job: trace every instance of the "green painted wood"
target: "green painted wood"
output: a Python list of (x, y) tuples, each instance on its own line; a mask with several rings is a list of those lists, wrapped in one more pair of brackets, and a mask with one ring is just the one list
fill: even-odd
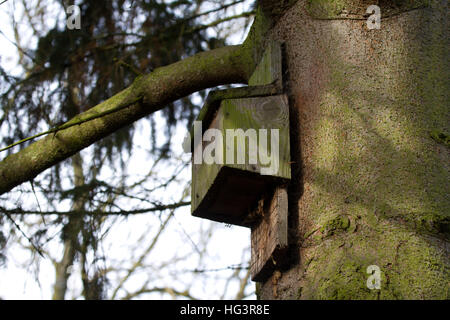
[[(215, 90), (210, 92), (207, 97), (206, 101), (197, 118), (196, 121), (202, 121), (203, 125), (207, 128), (218, 110), (222, 101), (228, 99), (233, 99), (253, 97), (259, 97), (270, 96), (283, 93), (277, 84), (268, 84), (266, 85), (262, 85), (243, 87), (234, 88), (222, 90)], [(187, 142), (191, 145), (183, 148), (186, 150), (193, 150), (194, 146), (194, 127), (192, 127), (190, 131), (190, 138)]]
[(272, 84), (276, 84), (280, 88), (282, 88), (282, 55), (281, 44), (278, 42), (271, 42), (268, 46), (262, 58), (255, 71), (249, 80), (249, 85), (252, 86)]

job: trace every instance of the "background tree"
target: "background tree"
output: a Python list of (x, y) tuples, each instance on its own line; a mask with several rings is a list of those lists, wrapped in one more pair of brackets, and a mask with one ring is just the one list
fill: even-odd
[[(174, 210), (189, 205), (186, 179), (179, 175), (187, 170), (187, 163), (170, 144), (176, 128), (189, 127), (200, 107), (191, 99), (186, 97), (168, 104), (161, 113), (148, 118), (147, 124), (130, 124), (84, 151), (57, 165), (41, 177), (2, 198), (3, 202), (0, 206), (4, 214), (4, 230), (20, 230), (18, 241), (31, 250), (33, 258), (38, 266), (42, 258), (51, 260), (55, 267), (54, 300), (67, 297), (70, 275), (79, 273), (82, 290), (81, 295), (87, 299), (116, 298), (134, 298), (146, 293), (157, 292), (191, 298), (190, 288), (193, 280), (205, 275), (209, 268), (203, 257), (208, 251), (208, 240), (212, 235), (212, 225), (198, 229), (199, 235), (195, 242), (179, 222), (176, 228), (191, 242), (183, 255), (178, 252), (164, 262), (168, 270), (197, 255), (197, 267), (186, 271), (189, 279), (181, 290), (156, 282), (157, 277), (148, 276), (142, 287), (130, 292), (126, 284), (133, 281), (133, 277), (147, 269), (162, 277), (159, 266), (150, 264), (147, 257), (156, 250), (161, 237), (174, 218)], [(240, 30), (244, 28), (252, 14), (251, 10), (242, 12), (244, 1), (79, 1), (81, 29), (69, 29), (66, 24), (69, 1), (23, 1), (3, 5), (2, 9), (9, 9), (20, 71), (14, 76), (2, 69), (2, 111), (0, 119), (2, 145), (6, 145), (62, 123), (129, 86), (136, 78), (160, 66), (170, 64), (194, 53), (224, 45), (226, 38), (236, 30), (227, 21), (239, 20)], [(158, 214), (146, 224), (129, 260), (111, 261), (102, 247), (111, 227), (133, 218), (122, 218), (142, 213)], [(232, 267), (222, 275), (243, 283), (237, 294), (244, 298), (248, 278), (244, 254), (242, 266)], [(148, 168), (142, 168), (139, 175), (128, 168), (130, 155), (145, 156)], [(79, 297), (79, 285), (73, 284), (72, 297)], [(4, 238), (13, 244), (14, 236), (6, 231)], [(54, 242), (60, 239), (62, 247), (57, 251)], [(150, 244), (144, 235), (155, 235)], [(36, 213), (37, 217), (19, 216)], [(160, 196), (168, 191), (172, 194), (167, 197)], [(144, 134), (136, 134), (136, 130), (145, 130)], [(230, 294), (225, 287), (221, 294)], [(199, 97), (204, 97), (204, 92), (199, 92)], [(151, 143), (141, 142), (145, 138)]]

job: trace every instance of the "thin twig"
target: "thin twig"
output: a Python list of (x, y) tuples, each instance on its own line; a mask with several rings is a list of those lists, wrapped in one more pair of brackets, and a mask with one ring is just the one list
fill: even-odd
[(15, 221), (7, 211), (4, 211), (2, 210), (7, 217), (13, 224), (16, 228), (22, 235), (24, 237), (25, 237), (30, 244), (38, 253), (42, 258), (45, 258), (43, 253), (39, 247), (34, 244), (32, 239), (26, 235), (24, 231), (21, 228)]
[(189, 206), (192, 202), (180, 202), (175, 204), (163, 205), (159, 205), (149, 208), (140, 209), (132, 210), (125, 210), (112, 212), (94, 211), (81, 211), (77, 210), (67, 211), (48, 211), (44, 212), (40, 211), (29, 211), (18, 209), (14, 209), (10, 210), (0, 207), (0, 209), (7, 214), (12, 215), (50, 215), (67, 216), (79, 214), (88, 215), (105, 216), (134, 215), (147, 213), (151, 212), (167, 210), (172, 209), (176, 209), (185, 206)]
[(80, 125), (89, 121), (117, 112), (130, 106), (138, 102), (144, 98), (141, 95), (132, 101), (123, 105), (120, 105), (112, 109), (96, 114), (92, 115), (80, 120), (72, 122), (72, 121), (66, 123), (60, 126), (51, 129), (21, 140), (14, 143), (4, 148), (0, 149), (0, 153), (1, 152), (8, 150), (16, 146), (24, 143), (28, 141), (33, 140), (39, 137), (53, 133), (57, 133), (59, 131), (64, 130), (77, 125)]

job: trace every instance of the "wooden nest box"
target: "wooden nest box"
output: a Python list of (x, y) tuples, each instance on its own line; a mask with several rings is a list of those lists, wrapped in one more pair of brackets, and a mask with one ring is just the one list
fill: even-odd
[(192, 170), (192, 215), (229, 224), (250, 227), (255, 224), (254, 213), (262, 194), (289, 180), (291, 176), (290, 162), (289, 109), (287, 98), (282, 92), (282, 68), (281, 45), (273, 42), (268, 48), (246, 87), (215, 91), (210, 93), (191, 132)]
[(251, 263), (250, 268), (252, 281), (264, 281), (277, 269), (287, 264), (288, 244), (288, 201), (287, 184), (291, 177), (289, 125), (289, 108), (287, 98), (283, 93), (281, 45), (271, 42), (249, 81), (250, 86), (210, 92), (184, 148), (192, 152), (192, 179), (191, 202), (192, 214), (198, 217), (251, 228)]

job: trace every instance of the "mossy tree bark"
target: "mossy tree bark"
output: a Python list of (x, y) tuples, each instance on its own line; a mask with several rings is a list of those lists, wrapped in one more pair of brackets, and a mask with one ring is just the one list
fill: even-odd
[[(291, 104), (292, 158), (296, 162), (289, 197), (291, 265), (287, 270), (280, 270), (259, 287), (259, 297), (270, 299), (449, 299), (449, 233), (450, 201), (448, 193), (449, 171), (449, 81), (447, 1), (378, 1), (382, 14), (381, 29), (369, 30), (366, 25), (365, 9), (375, 1), (313, 1), (299, 0), (279, 21), (270, 34), (273, 39), (285, 41)], [(377, 265), (381, 271), (381, 290), (369, 290), (366, 284), (369, 276), (366, 272), (369, 265)], [(347, 13), (354, 13), (349, 20)]]
[(71, 156), (113, 132), (163, 108), (166, 104), (197, 91), (222, 84), (237, 83), (245, 83), (253, 65), (251, 52), (246, 45), (227, 47), (201, 53), (171, 65), (159, 68), (150, 74), (138, 77), (131, 86), (102, 103), (79, 115), (64, 125), (64, 129), (51, 134), (16, 153), (8, 156), (0, 162), (0, 194), (7, 192), (19, 184), (31, 180), (42, 171)]

